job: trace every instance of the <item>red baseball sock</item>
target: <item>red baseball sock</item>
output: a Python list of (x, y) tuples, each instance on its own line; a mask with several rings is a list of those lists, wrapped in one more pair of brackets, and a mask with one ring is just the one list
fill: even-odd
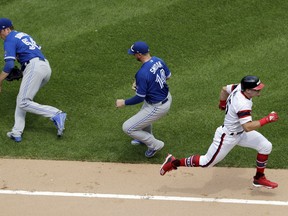
[(264, 170), (265, 170), (268, 159), (268, 156), (270, 155), (266, 155), (258, 153), (256, 163), (257, 165), (256, 178), (258, 178), (264, 175)]
[(180, 159), (180, 166), (193, 167), (198, 167), (199, 165), (200, 155), (193, 155), (187, 158), (184, 158)]

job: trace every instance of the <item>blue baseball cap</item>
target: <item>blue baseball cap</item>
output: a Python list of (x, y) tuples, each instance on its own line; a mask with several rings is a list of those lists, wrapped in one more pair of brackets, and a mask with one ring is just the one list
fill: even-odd
[(10, 19), (6, 18), (0, 18), (0, 30), (6, 29), (7, 28), (13, 26), (12, 21)]
[(143, 54), (145, 54), (149, 52), (149, 48), (147, 44), (145, 42), (141, 41), (138, 41), (134, 43), (130, 48), (129, 50), (128, 48), (128, 54), (133, 55), (138, 53)]

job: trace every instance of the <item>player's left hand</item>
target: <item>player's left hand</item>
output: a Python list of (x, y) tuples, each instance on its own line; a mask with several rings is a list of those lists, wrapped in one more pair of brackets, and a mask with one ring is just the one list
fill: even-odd
[(268, 123), (275, 122), (279, 119), (279, 117), (277, 113), (273, 111), (274, 112), (272, 112), (263, 118), (259, 120), (261, 126), (262, 126)]
[(273, 112), (270, 113), (266, 118), (267, 118), (267, 122), (269, 123), (272, 122), (276, 122), (279, 118), (278, 114), (277, 113), (273, 111)]
[(117, 108), (120, 108), (125, 106), (125, 100), (123, 99), (117, 99), (116, 102), (116, 104), (115, 104)]

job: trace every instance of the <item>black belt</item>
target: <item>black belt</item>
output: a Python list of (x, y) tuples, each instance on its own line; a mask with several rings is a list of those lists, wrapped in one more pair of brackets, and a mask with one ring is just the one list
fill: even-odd
[(244, 131), (231, 133), (228, 135), (238, 135), (243, 133), (245, 131), (243, 130)]
[[(35, 59), (33, 58), (25, 62), (21, 65), (21, 70), (24, 71), (26, 67), (30, 62), (32, 59)], [(41, 61), (44, 61), (45, 63), (45, 59), (38, 57), (34, 57), (37, 58)]]
[[(230, 133), (229, 135), (239, 135), (243, 133), (245, 131), (243, 130), (244, 131)], [(222, 129), (224, 126), (225, 125), (222, 125)]]
[(165, 98), (163, 101), (155, 103), (152, 103), (147, 101), (147, 103), (152, 104), (150, 105), (161, 103), (161, 104), (165, 104), (168, 100), (168, 98)]
[[(35, 59), (33, 58), (28, 61), (23, 63), (23, 65), (27, 66), (30, 62), (32, 59)], [(44, 61), (45, 61), (45, 59), (38, 57), (39, 60)], [(36, 56), (36, 58), (37, 58), (37, 57)]]
[(165, 104), (168, 100), (168, 98), (165, 98), (162, 102), (161, 100), (161, 104)]

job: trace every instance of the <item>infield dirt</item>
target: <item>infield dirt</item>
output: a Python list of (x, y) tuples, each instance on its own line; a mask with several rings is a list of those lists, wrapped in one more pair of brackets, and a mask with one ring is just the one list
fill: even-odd
[[(267, 169), (266, 174), (268, 178), (279, 183), (279, 188), (271, 190), (260, 188), (253, 188), (252, 183), (252, 178), (256, 169), (230, 168), (184, 168), (168, 173), (164, 176), (159, 175), (160, 165), (100, 163), (92, 162), (57, 161), (0, 159), (0, 190), (22, 191), (41, 191), (75, 193), (111, 194), (151, 196), (162, 196), (230, 199), (241, 200), (259, 200), (288, 202), (288, 170), (273, 170)], [(205, 216), (212, 215), (231, 216), (244, 215), (263, 216), (269, 215), (278, 216), (287, 214), (288, 206), (278, 205), (249, 204), (205, 202), (170, 201), (145, 199), (93, 198), (85, 197), (42, 196), (0, 194), (0, 202), (1, 216), (50, 216), (54, 215), (69, 216), (84, 216), (88, 215), (111, 216), (138, 216), (147, 215), (151, 216), (197, 215)]]

